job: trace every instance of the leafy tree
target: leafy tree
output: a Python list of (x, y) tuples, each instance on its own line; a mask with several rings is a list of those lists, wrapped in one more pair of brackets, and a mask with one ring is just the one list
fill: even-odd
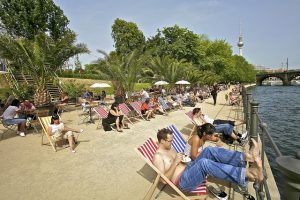
[(1, 10), (0, 15), (1, 27), (9, 34), (13, 36), (22, 37), (33, 40), (37, 34), (42, 33), (47, 33), (55, 40), (59, 39), (68, 32), (70, 31), (67, 26), (69, 21), (60, 8), (54, 4), (55, 3), (51, 0), (0, 0), (0, 6)]
[(144, 46), (145, 42), (145, 38), (142, 31), (139, 30), (136, 24), (132, 22), (128, 22), (124, 20), (117, 18), (112, 26), (112, 34), (111, 34), (115, 44), (114, 44), (117, 53), (123, 55), (127, 55), (136, 49), (142, 49)]
[(31, 75), (36, 85), (35, 96), (35, 104), (40, 105), (48, 103), (48, 99), (46, 97), (46, 82), (54, 76), (57, 71), (61, 68), (68, 59), (78, 54), (83, 53), (87, 53), (88, 50), (84, 44), (80, 44), (74, 45), (76, 36), (73, 32), (70, 32), (63, 37), (55, 41), (50, 37), (43, 33), (36, 35), (33, 41), (24, 38), (20, 38), (16, 39), (10, 36), (6, 35), (0, 35), (0, 57), (8, 60), (10, 65), (18, 67)]
[(111, 80), (112, 83), (115, 90), (115, 95), (121, 97), (124, 102), (125, 96), (125, 92), (127, 91), (129, 96), (134, 89), (134, 86), (138, 79), (138, 75), (140, 71), (140, 64), (139, 55), (138, 51), (131, 52), (128, 56), (124, 56), (117, 54), (113, 52), (109, 55), (103, 51), (99, 50), (97, 51), (105, 56), (105, 59), (100, 59), (98, 69), (99, 73), (106, 76), (105, 78)]

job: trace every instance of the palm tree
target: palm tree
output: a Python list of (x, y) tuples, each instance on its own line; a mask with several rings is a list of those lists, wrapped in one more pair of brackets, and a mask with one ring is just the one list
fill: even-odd
[(135, 83), (137, 83), (141, 67), (140, 66), (139, 53), (136, 51), (131, 52), (128, 56), (117, 55), (114, 51), (109, 55), (105, 52), (101, 50), (96, 50), (100, 53), (104, 55), (104, 59), (98, 59), (98, 74), (102, 77), (108, 80), (112, 80), (112, 84), (115, 91), (115, 95), (121, 97), (123, 102), (125, 98), (125, 94), (126, 90), (130, 95), (134, 88)]
[(1, 57), (9, 61), (9, 65), (16, 67), (17, 70), (23, 70), (32, 76), (32, 78), (36, 84), (36, 88), (34, 97), (34, 101), (36, 105), (41, 105), (49, 103), (49, 99), (47, 99), (46, 88), (46, 84), (50, 79), (54, 77), (56, 73), (64, 64), (70, 58), (78, 54), (83, 53), (87, 53), (88, 50), (84, 44), (74, 44), (76, 36), (73, 32), (69, 32), (59, 39), (54, 41), (52, 38), (43, 33), (39, 34), (35, 36), (34, 40), (30, 40), (22, 38), (14, 38), (10, 36), (6, 35), (0, 35), (0, 57)]

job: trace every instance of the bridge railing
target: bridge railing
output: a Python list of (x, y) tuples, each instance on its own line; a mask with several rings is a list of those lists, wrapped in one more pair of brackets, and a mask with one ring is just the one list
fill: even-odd
[(251, 137), (258, 141), (258, 137), (260, 136), (261, 144), (262, 148), (261, 157), (264, 175), (264, 178), (262, 182), (254, 182), (253, 186), (256, 192), (256, 199), (261, 200), (265, 198), (265, 196), (268, 200), (272, 198), (271, 197), (267, 180), (267, 174), (265, 168), (265, 143), (266, 137), (271, 147), (275, 152), (276, 154), (276, 161), (281, 172), (284, 176), (285, 186), (285, 190), (284, 195), (286, 200), (300, 200), (300, 150), (297, 151), (296, 156), (283, 156), (281, 152), (272, 137), (267, 128), (267, 124), (262, 121), (258, 113), (258, 109), (259, 103), (254, 100), (251, 93), (246, 91), (244, 86), (242, 92), (243, 99), (244, 115), (244, 119), (246, 122), (246, 128)]

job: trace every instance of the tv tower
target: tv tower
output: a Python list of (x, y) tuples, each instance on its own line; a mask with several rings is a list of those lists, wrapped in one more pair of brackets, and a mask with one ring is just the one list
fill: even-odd
[(240, 32), (239, 39), (237, 45), (239, 49), (239, 55), (242, 56), (243, 56), (243, 46), (244, 46), (242, 33), (241, 26), (241, 21), (240, 24)]

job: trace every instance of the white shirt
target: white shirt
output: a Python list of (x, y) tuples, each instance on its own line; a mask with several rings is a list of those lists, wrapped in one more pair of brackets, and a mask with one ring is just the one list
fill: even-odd
[(9, 119), (13, 119), (17, 113), (18, 110), (19, 112), (19, 108), (15, 106), (9, 106), (4, 112), (3, 114), (3, 118), (4, 120)]
[(143, 98), (147, 99), (148, 97), (149, 99), (149, 95), (147, 91), (143, 90), (141, 94)]
[(214, 121), (215, 120), (210, 118), (206, 115), (204, 115), (204, 120), (208, 123), (213, 124)]
[(62, 130), (64, 128), (64, 124), (62, 123), (58, 124), (51, 124), (48, 126), (52, 128), (51, 129), (52, 133), (56, 133), (58, 130)]

